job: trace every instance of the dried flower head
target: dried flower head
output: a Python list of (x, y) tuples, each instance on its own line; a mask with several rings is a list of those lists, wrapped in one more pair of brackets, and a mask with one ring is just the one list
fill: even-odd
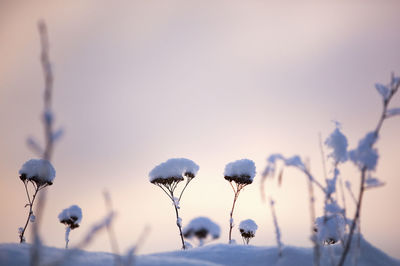
[(20, 179), (24, 182), (31, 181), (37, 185), (37, 187), (41, 187), (47, 185), (52, 185), (55, 177), (55, 169), (49, 161), (42, 159), (31, 159), (23, 164), (23, 165), (19, 171)]

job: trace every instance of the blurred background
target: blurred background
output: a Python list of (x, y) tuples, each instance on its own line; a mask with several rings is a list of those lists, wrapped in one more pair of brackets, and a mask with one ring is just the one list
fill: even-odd
[[(255, 245), (275, 245), (274, 229), (269, 206), (263, 203), (260, 194), (260, 174), (266, 165), (268, 155), (278, 152), (286, 156), (297, 154), (309, 159), (312, 172), (323, 182), (324, 178), (318, 134), (324, 140), (334, 128), (333, 119), (341, 122), (352, 149), (361, 137), (374, 128), (381, 111), (381, 98), (373, 86), (377, 82), (388, 84), (392, 70), (400, 76), (399, 1), (393, 1), (218, 1), (18, 1), (0, 0), (0, 242), (18, 242), (18, 227), (23, 226), (27, 215), (25, 190), (17, 172), (25, 161), (36, 156), (26, 147), (26, 140), (30, 135), (43, 143), (43, 130), (40, 118), (43, 104), (43, 77), (39, 58), (40, 46), (36, 22), (42, 18), (47, 22), (50, 41), (50, 54), (55, 76), (53, 105), (56, 116), (56, 127), (64, 128), (65, 134), (55, 148), (53, 160), (57, 173), (53, 186), (49, 187), (41, 231), (45, 245), (64, 247), (64, 226), (58, 222), (57, 216), (62, 209), (77, 203), (83, 210), (82, 226), (70, 233), (70, 247), (82, 238), (92, 224), (107, 214), (102, 191), (109, 190), (118, 215), (113, 225), (122, 251), (133, 245), (147, 224), (151, 229), (138, 253), (148, 253), (180, 249), (180, 242), (172, 204), (160, 189), (148, 182), (148, 173), (155, 166), (169, 158), (184, 157), (194, 160), (200, 167), (199, 173), (187, 189), (181, 203), (181, 215), (184, 225), (197, 216), (208, 216), (222, 227), (222, 237), (216, 242), (228, 243), (229, 213), (233, 198), (231, 188), (222, 176), (226, 163), (243, 158), (255, 160), (258, 173), (253, 184), (246, 187), (239, 197), (234, 216), (236, 223), (251, 217), (260, 227), (251, 243)], [(387, 183), (385, 187), (367, 191), (363, 202), (361, 228), (366, 239), (392, 256), (400, 258), (399, 236), (399, 194), (400, 116), (385, 122), (378, 145), (380, 160), (374, 175)], [(266, 183), (265, 192), (276, 200), (276, 210), (285, 245), (311, 246), (307, 181), (301, 173), (289, 169), (284, 171), (282, 187), (278, 187), (275, 179)], [(343, 178), (352, 182), (356, 193), (359, 180), (357, 169), (350, 162), (342, 168)], [(104, 231), (98, 235), (88, 250), (111, 251), (107, 235)], [(317, 214), (322, 215), (322, 195), (317, 193)], [(354, 205), (347, 193), (348, 214), (353, 215)], [(396, 95), (392, 107), (400, 107), (400, 95)], [(241, 244), (239, 231), (235, 226), (233, 236)], [(32, 241), (28, 228), (27, 241)]]

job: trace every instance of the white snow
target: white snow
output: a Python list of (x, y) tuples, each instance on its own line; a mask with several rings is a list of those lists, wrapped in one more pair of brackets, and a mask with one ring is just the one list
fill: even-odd
[(239, 226), (239, 230), (243, 230), (244, 232), (249, 233), (255, 234), (255, 233), (258, 228), (257, 224), (251, 219), (247, 219), (240, 222)]
[(56, 172), (54, 168), (50, 162), (46, 160), (42, 159), (31, 159), (24, 163), (19, 171), (20, 176), (21, 175), (25, 175), (28, 180), (36, 179), (41, 182), (50, 183), (52, 183), (55, 177)]
[(332, 157), (334, 161), (338, 163), (342, 163), (346, 161), (348, 157), (347, 154), (348, 141), (344, 134), (342, 133), (338, 127), (335, 128), (335, 129), (326, 140), (325, 143), (328, 147), (332, 149), (332, 152), (327, 156)]
[(302, 169), (305, 169), (305, 167), (300, 157), (301, 156), (294, 155), (296, 156), (293, 156), (289, 158), (285, 159), (285, 164), (288, 166), (293, 166), (298, 167)]
[(385, 183), (381, 181), (377, 178), (373, 177), (370, 175), (365, 179), (365, 184), (366, 188), (371, 188), (381, 186), (385, 184)]
[(358, 146), (356, 149), (350, 151), (349, 154), (350, 159), (361, 169), (365, 166), (368, 170), (375, 170), (376, 165), (379, 157), (378, 154), (377, 149), (373, 148), (373, 146), (377, 139), (375, 132), (368, 132), (365, 137), (359, 141)]
[[(236, 266), (250, 265), (255, 266), (263, 266), (267, 265), (272, 266), (308, 266), (313, 265), (313, 257), (312, 248), (306, 248), (290, 246), (284, 247), (281, 259), (278, 256), (278, 251), (277, 247), (272, 247), (245, 245), (215, 244), (193, 249), (143, 255), (134, 256), (134, 266), (152, 266), (156, 265), (171, 266), (219, 266), (223, 265)], [(360, 255), (357, 266), (400, 266), (400, 261), (392, 258), (373, 246), (360, 235)], [(90, 252), (78, 250), (62, 263), (63, 266), (110, 266), (114, 265), (115, 254), (103, 252)], [(15, 266), (26, 265), (30, 265), (30, 244), (3, 244), (0, 244), (0, 265)], [(337, 245), (321, 246), (322, 254), (321, 265), (331, 265), (331, 258), (337, 263), (343, 247), (338, 243)], [(63, 248), (56, 248), (43, 246), (40, 251), (43, 264), (48, 264), (62, 257), (67, 251)], [(353, 265), (351, 255), (346, 260), (345, 266), (349, 266)], [(354, 241), (352, 247), (356, 247), (358, 237), (353, 237)], [(355, 249), (349, 251), (353, 253)]]
[(252, 182), (256, 174), (256, 169), (255, 164), (252, 160), (246, 159), (242, 159), (232, 162), (228, 163), (225, 168), (224, 175), (225, 176), (233, 177), (248, 176)]
[(164, 179), (174, 177), (183, 177), (183, 175), (191, 174), (195, 177), (199, 169), (199, 167), (196, 163), (191, 160), (183, 158), (173, 158), (156, 166), (149, 174), (149, 179), (151, 183), (154, 180), (159, 178)]
[(315, 224), (317, 230), (317, 234), (318, 240), (322, 243), (327, 243), (331, 242), (335, 243), (342, 239), (343, 239), (345, 232), (346, 225), (345, 220), (343, 216), (339, 214), (335, 214), (327, 216), (326, 215), (326, 220), (324, 216), (320, 217), (317, 218)]
[(282, 155), (277, 153), (278, 154), (273, 154), (268, 157), (267, 161), (267, 165), (265, 169), (262, 174), (263, 178), (265, 178), (269, 176), (273, 176), (275, 172), (276, 166), (278, 162), (279, 161), (283, 161), (283, 163), (287, 166), (291, 166), (299, 168), (302, 172), (306, 170), (306, 168), (300, 157), (300, 156), (297, 155), (287, 158)]
[[(71, 221), (75, 224), (77, 224), (79, 225), (82, 219), (82, 211), (80, 207), (76, 205), (73, 205), (68, 208), (64, 209), (58, 216), (59, 221), (62, 222), (67, 220)], [(76, 219), (71, 218), (73, 217), (76, 217)]]
[(185, 237), (190, 239), (195, 236), (196, 232), (203, 230), (206, 230), (207, 234), (212, 235), (210, 236), (214, 239), (219, 238), (221, 231), (220, 226), (208, 218), (206, 217), (199, 217), (192, 219), (187, 226), (183, 229), (183, 233)]

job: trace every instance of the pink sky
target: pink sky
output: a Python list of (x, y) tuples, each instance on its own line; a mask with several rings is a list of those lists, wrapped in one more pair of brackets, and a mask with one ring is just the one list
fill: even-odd
[[(399, 1), (337, 1), (331, 4), (303, 1), (121, 1), (116, 2), (96, 1), (0, 1), (0, 208), (2, 215), (0, 242), (14, 242), (18, 240), (17, 229), (24, 223), (27, 210), (23, 208), (26, 202), (23, 186), (18, 177), (18, 171), (22, 164), (33, 156), (25, 144), (26, 137), (33, 136), (42, 139), (41, 111), (43, 82), (39, 59), (39, 41), (36, 26), (38, 19), (45, 19), (48, 25), (51, 44), (50, 54), (55, 74), (54, 110), (57, 124), (65, 129), (65, 136), (56, 147), (53, 161), (57, 174), (54, 184), (49, 190), (42, 230), (45, 243), (52, 246), (64, 247), (64, 226), (57, 221), (58, 212), (74, 203), (83, 208), (82, 226), (71, 233), (71, 245), (83, 236), (92, 223), (100, 219), (106, 212), (102, 192), (105, 187), (110, 191), (118, 216), (114, 225), (122, 251), (133, 245), (145, 225), (151, 228), (141, 253), (179, 249), (179, 242), (172, 205), (161, 190), (148, 182), (148, 172), (156, 165), (172, 157), (188, 157), (201, 166), (198, 175), (189, 187), (181, 204), (184, 225), (197, 216), (208, 216), (222, 227), (221, 242), (227, 242), (229, 211), (233, 195), (230, 186), (222, 177), (225, 163), (246, 157), (255, 161), (258, 173), (253, 184), (245, 189), (240, 196), (234, 220), (254, 219), (260, 227), (252, 243), (258, 245), (274, 245), (274, 229), (268, 207), (261, 202), (259, 180), (268, 155), (277, 152), (287, 155), (299, 154), (310, 159), (312, 171), (323, 181), (318, 133), (325, 138), (334, 128), (332, 120), (341, 121), (351, 149), (365, 133), (374, 128), (381, 109), (379, 96), (373, 87), (376, 82), (387, 83), (393, 70), (400, 76)], [(378, 146), (381, 157), (375, 175), (388, 183), (385, 187), (366, 193), (362, 215), (362, 230), (367, 240), (398, 259), (400, 252), (397, 241), (400, 236), (398, 207), (400, 131), (399, 117), (385, 122)], [(300, 173), (289, 170), (284, 173), (283, 185), (279, 190), (274, 182), (267, 183), (267, 193), (275, 198), (277, 213), (285, 244), (309, 246), (309, 213), (306, 180)], [(107, 235), (102, 233), (88, 249), (110, 251)], [(360, 177), (350, 163), (343, 170), (343, 176), (356, 186)], [(392, 106), (400, 107), (398, 94)], [(233, 237), (240, 240), (237, 229)]]

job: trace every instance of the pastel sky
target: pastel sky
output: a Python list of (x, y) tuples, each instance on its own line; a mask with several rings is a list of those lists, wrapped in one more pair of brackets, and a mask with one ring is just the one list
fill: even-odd
[[(381, 99), (374, 87), (375, 82), (388, 83), (392, 71), (400, 75), (399, 1), (252, 1), (20, 1), (2, 0), (0, 7), (0, 242), (18, 242), (17, 228), (24, 224), (27, 214), (25, 192), (17, 173), (23, 163), (34, 156), (25, 144), (29, 135), (43, 141), (43, 131), (41, 123), (43, 80), (39, 59), (40, 48), (36, 22), (41, 18), (47, 22), (51, 45), (50, 56), (55, 70), (54, 109), (57, 125), (65, 130), (65, 135), (56, 146), (53, 161), (57, 174), (53, 185), (49, 189), (41, 230), (46, 245), (64, 247), (64, 226), (58, 222), (57, 215), (62, 209), (77, 203), (83, 210), (82, 226), (70, 234), (71, 246), (84, 236), (92, 224), (107, 214), (102, 193), (105, 188), (110, 192), (118, 215), (113, 225), (122, 251), (133, 245), (147, 224), (151, 229), (139, 253), (146, 253), (179, 249), (180, 243), (172, 205), (160, 189), (148, 182), (148, 173), (153, 167), (169, 158), (184, 157), (194, 160), (201, 167), (198, 175), (189, 186), (181, 203), (181, 214), (184, 225), (197, 216), (208, 216), (222, 227), (222, 236), (217, 242), (228, 242), (229, 213), (233, 198), (230, 186), (222, 177), (226, 163), (243, 158), (254, 159), (258, 173), (254, 182), (241, 193), (234, 215), (236, 223), (251, 217), (260, 227), (252, 243), (256, 245), (275, 245), (274, 228), (269, 208), (260, 200), (260, 174), (265, 166), (267, 155), (278, 152), (288, 156), (296, 154), (309, 159), (312, 172), (323, 182), (322, 160), (319, 147), (319, 132), (324, 140), (334, 128), (333, 120), (340, 121), (352, 149), (361, 137), (374, 128), (381, 110)], [(385, 122), (378, 145), (380, 157), (378, 168), (374, 175), (386, 182), (386, 186), (366, 192), (362, 215), (361, 228), (366, 239), (391, 255), (400, 258), (399, 201), (400, 117), (395, 117)], [(266, 183), (266, 194), (274, 197), (284, 245), (310, 246), (310, 220), (306, 179), (302, 174), (290, 169), (284, 172), (283, 183), (280, 189), (273, 180)], [(353, 164), (349, 163), (342, 168), (343, 178), (352, 182), (356, 193), (359, 176)], [(103, 231), (87, 250), (111, 251), (107, 235)], [(317, 213), (321, 214), (322, 194), (317, 194)], [(348, 213), (352, 214), (355, 208), (347, 194)], [(392, 107), (400, 107), (400, 94), (392, 102)], [(239, 231), (234, 227), (234, 238), (240, 242)]]

